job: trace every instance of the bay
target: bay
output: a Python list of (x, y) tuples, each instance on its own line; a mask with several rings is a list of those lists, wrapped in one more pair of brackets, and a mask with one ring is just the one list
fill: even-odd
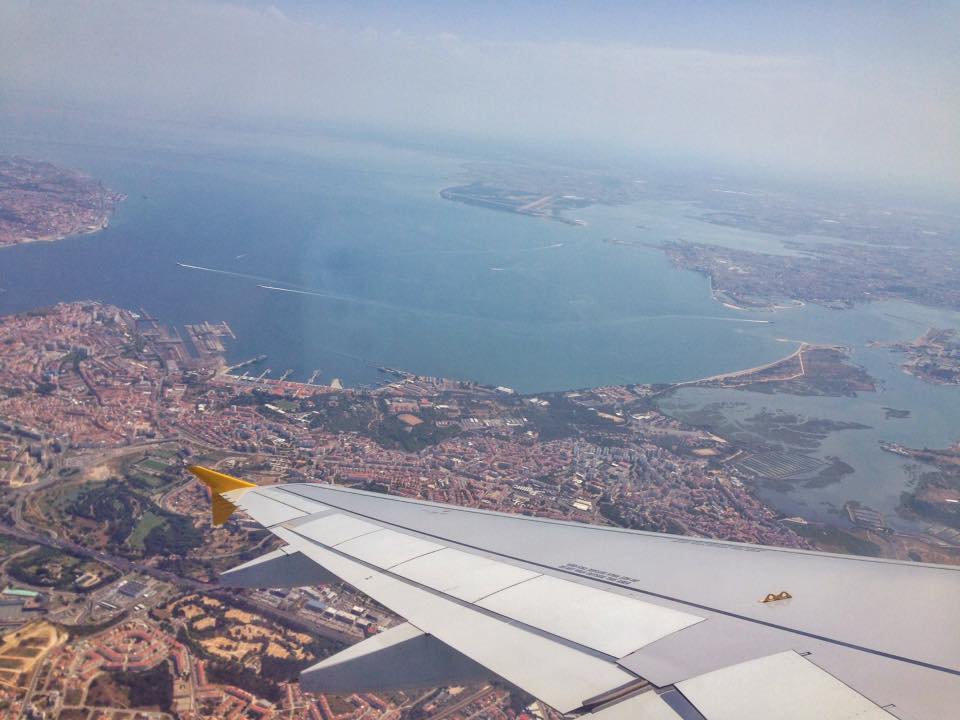
[[(299, 379), (320, 367), (324, 381), (338, 376), (346, 385), (374, 382), (378, 365), (504, 385), (531, 392), (616, 383), (677, 381), (769, 361), (785, 352), (770, 334), (755, 330), (768, 317), (726, 310), (711, 299), (706, 278), (673, 268), (659, 251), (602, 242), (625, 228), (618, 208), (593, 207), (584, 212), (585, 228), (443, 201), (437, 191), (461, 180), (460, 160), (379, 147), (351, 153), (337, 144), (316, 155), (219, 148), (210, 156), (166, 148), (142, 149), (8, 142), (14, 151), (82, 168), (128, 195), (105, 232), (49, 244), (30, 244), (5, 249), (0, 257), (0, 313), (11, 313), (63, 300), (96, 299), (148, 312), (170, 323), (227, 320), (239, 338), (230, 348), (231, 361), (266, 353), (274, 375), (291, 368)], [(682, 220), (686, 208), (667, 209)]]
[[(238, 337), (228, 348), (231, 362), (264, 354), (274, 377), (289, 369), (296, 380), (320, 369), (319, 381), (356, 385), (380, 382), (379, 366), (508, 386), (527, 393), (615, 384), (676, 382), (754, 366), (790, 354), (800, 341), (842, 344), (882, 383), (878, 391), (853, 398), (802, 398), (686, 388), (664, 402), (664, 409), (681, 417), (692, 408), (722, 401), (740, 420), (765, 409), (865, 424), (869, 429), (831, 433), (815, 454), (841, 458), (855, 469), (836, 483), (820, 488), (763, 488), (766, 498), (783, 511), (828, 517), (853, 498), (890, 513), (913, 477), (907, 463), (878, 449), (880, 440), (937, 448), (960, 438), (960, 392), (928, 385), (899, 371), (898, 356), (869, 342), (913, 339), (929, 326), (960, 327), (960, 314), (896, 302), (873, 303), (842, 312), (811, 305), (772, 312), (737, 311), (714, 301), (706, 277), (676, 268), (657, 249), (608, 242), (654, 243), (678, 238), (772, 252), (787, 252), (781, 238), (703, 223), (689, 204), (647, 202), (618, 207), (596, 206), (574, 213), (588, 225), (579, 227), (441, 200), (439, 189), (463, 181), (462, 159), (379, 144), (337, 140), (265, 148), (250, 144), (75, 144), (8, 136), (0, 139), (0, 153), (18, 153), (85, 170), (127, 195), (105, 231), (92, 235), (0, 249), (0, 313), (7, 314), (63, 301), (94, 299), (149, 313), (170, 324), (226, 320)], [(908, 419), (887, 419), (883, 407), (911, 410)]]

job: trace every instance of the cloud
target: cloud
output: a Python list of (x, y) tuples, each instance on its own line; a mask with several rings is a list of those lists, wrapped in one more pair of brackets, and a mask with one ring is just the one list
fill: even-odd
[(419, 36), (381, 28), (355, 30), (292, 19), (274, 6), (258, 9), (230, 4), (101, 0), (49, 2), (6, 0), (0, 9), (0, 96), (50, 106), (98, 108), (105, 112), (193, 121), (359, 123), (402, 131), (460, 133), (491, 139), (583, 142), (635, 150), (696, 154), (783, 169), (931, 183), (958, 182), (960, 171), (960, 85), (920, 69), (846, 65), (820, 56), (728, 53), (691, 48), (658, 48), (619, 44), (470, 40), (451, 32)]

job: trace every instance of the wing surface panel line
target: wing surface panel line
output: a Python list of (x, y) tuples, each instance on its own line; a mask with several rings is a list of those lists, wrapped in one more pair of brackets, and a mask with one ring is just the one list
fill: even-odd
[[(270, 495), (258, 492), (259, 488), (253, 489), (242, 488), (237, 490), (231, 490), (220, 494), (220, 498), (227, 501), (236, 508), (241, 509), (256, 520), (256, 514), (260, 513), (264, 519), (256, 521), (268, 528), (282, 523), (302, 519), (308, 515), (305, 511), (290, 504), (276, 499)], [(290, 513), (296, 513), (295, 517), (290, 517)]]
[[(259, 486), (252, 491), (254, 495), (271, 500), (303, 513), (306, 515), (319, 515), (336, 510), (333, 506), (321, 510), (317, 510), (313, 512), (308, 511), (272, 494), (259, 494), (256, 490), (264, 490), (272, 488), (280, 489), (279, 486)], [(316, 504), (322, 504), (317, 501), (312, 500), (299, 495), (297, 496)], [(241, 495), (237, 502), (238, 506), (242, 499)]]
[[(599, 578), (590, 578), (545, 564), (511, 555), (500, 553), (466, 543), (454, 542), (454, 545), (526, 565), (532, 566), (570, 577), (637, 593), (767, 627), (854, 650), (921, 667), (953, 675), (960, 676), (960, 670), (913, 658), (903, 656), (881, 650), (791, 627), (741, 614), (735, 612), (641, 588), (623, 585)], [(325, 502), (341, 512), (349, 513), (385, 526), (390, 526), (412, 534), (425, 536), (442, 542), (451, 543), (448, 538), (422, 531), (412, 529), (400, 524), (380, 519), (368, 514), (338, 507), (333, 502)], [(289, 485), (284, 488), (293, 494), (306, 497), (291, 489)], [(586, 528), (608, 530), (597, 526), (581, 525)], [(524, 521), (538, 522), (538, 519), (523, 517)], [(397, 499), (392, 496), (382, 496), (386, 499)], [(945, 568), (959, 572), (960, 568)], [(642, 533), (649, 535), (658, 535), (655, 533)], [(819, 553), (802, 553), (819, 555)]]
[[(321, 559), (325, 553), (337, 562), (333, 565), (343, 564), (342, 571), (352, 566), (374, 573), (365, 577), (328, 570), (372, 597), (406, 618), (408, 613), (397, 606), (395, 601), (383, 596), (384, 580), (428, 596), (439, 609), (438, 601), (444, 605), (454, 604), (460, 611), (475, 613), (477, 618), (495, 622), (491, 629), (500, 625), (513, 628), (542, 643), (549, 643), (555, 651), (575, 653), (568, 656), (568, 661), (584, 655), (583, 662), (589, 663), (589, 672), (584, 675), (574, 675), (567, 679), (581, 684), (598, 673), (604, 679), (596, 678), (592, 681), (597, 688), (594, 693), (608, 689), (601, 683), (610, 680), (610, 687), (618, 687), (638, 675), (616, 664), (615, 659), (603, 653), (517, 622), (512, 622), (469, 603), (457, 601), (439, 592), (388, 572), (302, 536), (287, 528), (277, 526), (270, 531), (290, 544), (297, 546), (308, 556), (314, 552), (320, 556), (311, 558), (322, 567), (326, 567)], [(442, 633), (439, 628), (425, 628), (424, 615), (420, 612), (420, 619), (407, 620), (413, 626), (436, 637), (501, 676), (515, 678), (514, 668), (503, 668), (504, 659), (492, 664), (493, 657), (486, 651), (481, 659), (470, 649), (463, 646), (464, 636), (456, 627), (447, 625)], [(566, 706), (558, 708), (563, 712), (574, 712), (581, 709), (583, 699), (587, 694), (574, 698), (566, 684), (544, 688), (542, 693), (535, 692), (535, 687), (525, 689), (556, 708), (558, 699)], [(569, 671), (569, 665), (558, 666), (554, 661), (546, 664), (558, 672)], [(557, 678), (545, 679), (541, 672), (533, 675), (540, 682), (555, 682)], [(413, 608), (408, 595), (403, 605), (407, 610)], [(370, 580), (379, 587), (369, 587)], [(504, 675), (498, 668), (508, 672)], [(521, 688), (527, 683), (519, 682)], [(375, 576), (380, 576), (379, 584)]]
[[(428, 593), (445, 601), (495, 619), (499, 622), (525, 630), (533, 634), (558, 643), (605, 661), (616, 662), (619, 658), (596, 649), (508, 617), (422, 584), (416, 581), (381, 568), (343, 552), (335, 547), (326, 546), (299, 534), (292, 529), (277, 526), (269, 530), (282, 530), (295, 533), (297, 541), (304, 542), (337, 555), (345, 560), (356, 563), (370, 570)], [(619, 665), (617, 666), (633, 675), (637, 674), (627, 668)], [(282, 534), (274, 533), (285, 539)]]
[(384, 569), (390, 570), (399, 566), (413, 559), (418, 559), (432, 555), (445, 549), (447, 549), (447, 546), (443, 546), (433, 550), (427, 552), (410, 559), (404, 560), (395, 563)]
[(507, 590), (515, 588), (520, 585), (530, 582), (540, 577), (544, 577), (542, 575), (538, 575), (530, 578), (525, 578), (502, 588), (495, 590), (475, 600), (474, 603), (478, 604), (494, 595)]

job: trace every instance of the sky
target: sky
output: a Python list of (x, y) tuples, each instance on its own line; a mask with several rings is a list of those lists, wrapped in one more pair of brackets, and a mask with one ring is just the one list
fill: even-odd
[(0, 111), (8, 115), (44, 110), (79, 111), (129, 123), (167, 121), (205, 126), (348, 127), (427, 137), (454, 136), (490, 143), (539, 143), (556, 147), (593, 147), (626, 155), (695, 158), (781, 173), (960, 190), (960, 2), (804, 1), (800, 2), (563, 2), (380, 2), (212, 0), (3, 0), (0, 4)]

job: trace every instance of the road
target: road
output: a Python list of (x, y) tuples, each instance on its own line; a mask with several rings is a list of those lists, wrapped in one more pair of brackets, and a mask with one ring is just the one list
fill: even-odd
[(12, 527), (6, 524), (0, 524), (3, 532), (24, 541), (57, 549), (77, 556), (96, 560), (124, 574), (139, 573), (171, 584), (183, 590), (228, 598), (233, 597), (254, 608), (260, 613), (288, 627), (295, 627), (316, 635), (344, 644), (355, 644), (358, 638), (329, 627), (311, 622), (294, 613), (284, 611), (244, 594), (240, 591), (182, 576), (175, 573), (132, 561), (100, 550), (94, 550), (64, 539), (46, 536), (22, 527)]
[(466, 697), (447, 707), (439, 713), (432, 716), (431, 720), (443, 720), (457, 713), (485, 695), (490, 691), (491, 687), (488, 685), (483, 685), (479, 691), (466, 695)]
[(778, 360), (751, 368), (711, 376), (694, 380), (686, 381), (673, 384), (659, 394), (664, 394), (681, 387), (735, 379), (749, 376), (775, 367), (795, 358), (799, 358), (800, 371), (792, 376), (781, 378), (776, 378), (777, 381), (785, 381), (795, 379), (805, 375), (805, 368), (803, 360), (803, 354), (808, 351), (822, 349), (829, 349), (842, 350), (841, 346), (833, 345), (814, 344), (801, 341), (799, 347), (792, 353)]

